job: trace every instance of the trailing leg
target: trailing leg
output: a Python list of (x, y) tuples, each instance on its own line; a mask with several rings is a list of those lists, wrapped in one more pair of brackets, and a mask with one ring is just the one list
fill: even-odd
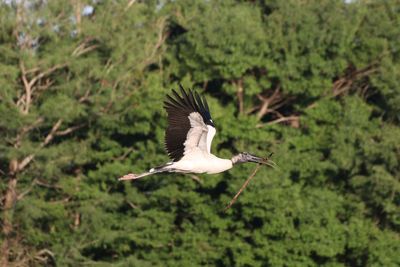
[(118, 180), (122, 181), (123, 180), (133, 180), (141, 178), (147, 176), (159, 173), (168, 172), (174, 171), (172, 170), (174, 169), (170, 168), (167, 167), (171, 165), (171, 163), (167, 163), (166, 165), (161, 166), (150, 169), (148, 172), (145, 172), (141, 174), (135, 174), (131, 173), (123, 176), (118, 179)]

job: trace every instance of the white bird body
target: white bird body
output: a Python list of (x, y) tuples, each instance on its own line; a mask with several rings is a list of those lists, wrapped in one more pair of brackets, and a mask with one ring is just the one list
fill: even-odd
[(213, 174), (223, 172), (232, 168), (235, 163), (250, 162), (266, 163), (264, 159), (254, 156), (246, 152), (241, 153), (231, 159), (223, 159), (211, 154), (211, 143), (216, 132), (214, 124), (212, 120), (207, 102), (205, 98), (201, 98), (196, 92), (190, 90), (187, 93), (181, 86), (181, 95), (172, 89), (173, 97), (167, 95), (167, 99), (164, 103), (168, 116), (168, 127), (166, 131), (165, 143), (168, 154), (172, 161), (162, 166), (150, 169), (149, 171), (138, 175), (134, 174), (129, 174), (120, 178), (120, 180), (127, 180), (136, 179), (153, 174), (165, 172), (192, 173), (204, 173)]
[(188, 117), (191, 128), (188, 133), (186, 140), (184, 143), (184, 150), (183, 157), (178, 161), (166, 166), (166, 168), (178, 170), (181, 172), (200, 173), (204, 173), (213, 174), (225, 171), (233, 167), (232, 161), (228, 159), (222, 159), (211, 154), (211, 143), (216, 132), (215, 127), (205, 124), (201, 115), (197, 112), (191, 112)]
[(222, 159), (199, 148), (196, 148), (186, 155), (180, 160), (176, 162), (171, 162), (173, 163), (165, 168), (168, 168), (178, 170), (181, 172), (194, 173), (202, 173), (213, 174), (223, 172), (233, 167), (233, 162), (229, 159)]

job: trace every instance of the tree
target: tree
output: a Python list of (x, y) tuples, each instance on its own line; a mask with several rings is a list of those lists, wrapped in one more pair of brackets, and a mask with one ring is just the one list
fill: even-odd
[[(352, 2), (332, 1), (97, 1), (5, 1), (0, 6), (0, 141), (1, 266), (72, 266), (92, 264), (126, 266), (187, 266), (196, 265), (229, 266), (319, 266), (323, 265), (380, 266), (399, 266), (400, 195), (399, 116), (399, 34), (398, 1)], [(223, 209), (251, 172), (252, 166), (241, 166), (220, 175), (159, 175), (133, 182), (118, 182), (116, 178), (127, 172), (140, 172), (168, 160), (163, 148), (166, 115), (162, 108), (164, 95), (179, 84), (194, 88), (206, 95), (217, 129), (212, 152), (224, 158), (238, 151), (247, 151), (261, 155), (272, 153), (281, 170), (261, 169), (231, 209), (224, 213)]]
[[(83, 250), (86, 242), (93, 241), (80, 233), (89, 231), (92, 226), (81, 223), (84, 211), (93, 207), (96, 202), (110, 199), (107, 192), (108, 188), (104, 179), (89, 178), (89, 172), (98, 164), (113, 164), (117, 167), (113, 175), (107, 178), (116, 186), (114, 177), (122, 170), (126, 170), (121, 163), (135, 149), (124, 136), (134, 136), (138, 133), (143, 134), (150, 124), (137, 122), (137, 128), (126, 127), (134, 120), (146, 121), (155, 115), (151, 113), (136, 114), (133, 103), (147, 95), (148, 100), (158, 95), (137, 90), (149, 84), (157, 85), (160, 81), (157, 73), (143, 72), (152, 64), (156, 64), (165, 39), (165, 18), (155, 16), (151, 6), (107, 3), (97, 4), (95, 14), (84, 17), (81, 12), (82, 5), (77, 1), (69, 3), (38, 3), (26, 6), (20, 3), (13, 6), (1, 5), (1, 16), (4, 20), (2, 32), (1, 97), (1, 128), (3, 139), (1, 143), (1, 168), (4, 179), (1, 188), (4, 193), (2, 221), (2, 264), (6, 266), (8, 261), (26, 265), (35, 262), (73, 262), (83, 258), (73, 250)], [(118, 204), (123, 200), (119, 197), (111, 199)], [(98, 216), (109, 216), (107, 211), (101, 211)], [(101, 17), (104, 26), (96, 22), (97, 17)], [(114, 14), (121, 14), (117, 22)], [(116, 33), (117, 38), (112, 37), (111, 32)], [(64, 260), (59, 255), (68, 255)]]

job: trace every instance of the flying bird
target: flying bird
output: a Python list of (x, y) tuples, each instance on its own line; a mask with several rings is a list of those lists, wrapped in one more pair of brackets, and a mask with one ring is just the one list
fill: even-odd
[(216, 129), (210, 113), (209, 107), (205, 98), (200, 96), (196, 91), (190, 90), (186, 91), (180, 84), (180, 95), (174, 90), (172, 90), (172, 95), (167, 95), (164, 103), (164, 107), (167, 112), (168, 126), (166, 130), (165, 141), (166, 150), (171, 160), (164, 165), (152, 168), (147, 172), (140, 174), (128, 174), (118, 179), (121, 180), (132, 180), (159, 173), (169, 172), (184, 173), (206, 173), (211, 174), (220, 173), (230, 169), (235, 165), (240, 163), (251, 162), (265, 164), (274, 167), (275, 163), (267, 158), (263, 158), (255, 156), (247, 152), (242, 152), (234, 156), (230, 159), (219, 158), (211, 153), (211, 145)]

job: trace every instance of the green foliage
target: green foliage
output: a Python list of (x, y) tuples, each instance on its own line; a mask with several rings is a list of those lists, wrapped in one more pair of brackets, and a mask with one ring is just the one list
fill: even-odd
[(178, 23), (185, 29), (186, 33), (176, 38), (172, 48), (174, 52), (174, 60), (180, 61), (178, 75), (189, 71), (195, 82), (216, 79), (229, 79), (241, 77), (246, 71), (256, 66), (260, 65), (263, 55), (267, 49), (262, 20), (261, 10), (257, 7), (246, 3), (238, 4), (233, 1), (216, 2), (208, 1), (202, 2), (198, 1), (194, 6), (188, 5), (184, 2), (180, 5), (178, 10), (184, 14), (189, 13), (182, 18), (178, 17)]
[[(1, 262), (7, 261), (17, 266), (298, 266), (400, 266), (399, 242), (400, 224), (400, 79), (399, 50), (400, 22), (398, 1), (357, 1), (347, 4), (342, 1), (178, 1), (34, 1), (29, 5), (0, 3), (0, 144)], [(229, 158), (238, 151), (248, 151), (258, 155), (274, 154), (273, 159), (280, 165), (278, 170), (262, 168), (233, 206), (226, 213), (222, 211), (254, 168), (251, 164), (240, 165), (223, 174), (198, 176), (172, 174), (151, 176), (136, 182), (118, 182), (117, 178), (129, 172), (138, 173), (168, 161), (164, 148), (165, 112), (162, 108), (164, 96), (179, 84), (196, 89), (207, 97), (217, 130), (212, 149), (217, 156)], [(90, 2), (95, 11), (85, 16), (81, 10)]]

